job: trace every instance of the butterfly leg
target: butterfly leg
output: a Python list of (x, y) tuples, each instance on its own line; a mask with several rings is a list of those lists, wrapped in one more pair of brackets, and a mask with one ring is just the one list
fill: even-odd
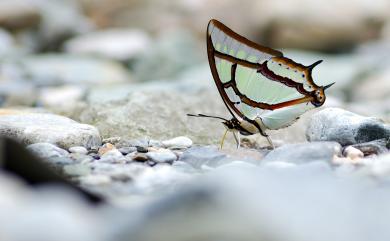
[(233, 131), (233, 135), (235, 139), (237, 145), (237, 149), (239, 149), (240, 145), (240, 133), (237, 131)]
[(228, 130), (227, 128), (223, 136), (221, 141), (220, 148), (221, 150), (223, 147), (224, 141), (226, 137)]
[(264, 135), (272, 148), (273, 149), (275, 149), (275, 147), (269, 135), (266, 134)]

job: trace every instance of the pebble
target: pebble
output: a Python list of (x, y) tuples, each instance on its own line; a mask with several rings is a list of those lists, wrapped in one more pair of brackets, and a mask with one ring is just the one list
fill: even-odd
[(69, 152), (74, 153), (84, 154), (88, 154), (88, 150), (85, 147), (81, 146), (73, 146), (75, 147), (70, 147), (69, 150)]
[(43, 158), (61, 157), (65, 157), (69, 154), (68, 153), (67, 151), (56, 146), (50, 143), (36, 143), (27, 146), (27, 149), (35, 154), (40, 157)]
[(136, 146), (137, 153), (138, 152), (143, 153), (147, 153), (148, 152), (148, 148), (143, 146)]
[(151, 152), (146, 153), (146, 156), (152, 161), (158, 163), (166, 162), (167, 163), (171, 163), (177, 160), (177, 156), (171, 151), (167, 149), (159, 149), (159, 150)]
[(346, 147), (343, 151), (343, 154), (344, 156), (353, 160), (355, 160), (360, 159), (364, 157), (364, 153), (358, 149), (352, 146), (350, 146)]
[(162, 141), (163, 146), (167, 148), (176, 149), (180, 149), (187, 148), (191, 147), (193, 143), (192, 140), (187, 137), (183, 136), (181, 136), (168, 140)]
[(117, 149), (124, 155), (126, 155), (130, 153), (138, 151), (137, 150), (137, 148), (135, 147), (124, 147)]
[(121, 163), (126, 161), (125, 157), (123, 156), (121, 152), (120, 153), (117, 149), (113, 149), (106, 152), (102, 155), (100, 157), (99, 162), (116, 163)]
[(97, 145), (100, 145), (101, 141), (99, 131), (93, 126), (79, 123), (66, 117), (58, 115), (43, 113), (34, 113), (5, 109), (0, 114), (0, 135), (16, 138), (25, 144), (42, 143), (51, 143), (65, 149), (75, 146), (83, 146), (87, 148)]
[(126, 155), (132, 158), (132, 160), (140, 162), (146, 162), (148, 160), (148, 156), (146, 154), (142, 153), (138, 153), (134, 155), (132, 154), (134, 153), (129, 153), (131, 154)]
[(336, 142), (312, 142), (310, 143), (287, 144), (277, 148), (271, 151), (266, 155), (262, 161), (263, 163), (272, 162), (285, 162), (297, 164), (302, 164), (312, 162), (321, 161), (331, 163), (333, 159), (334, 155), (341, 155), (341, 146)]
[(373, 155), (377, 155), (389, 152), (388, 145), (389, 143), (387, 139), (378, 139), (380, 140), (376, 140), (369, 142), (361, 143), (352, 145), (352, 147), (356, 148), (363, 152), (365, 156)]
[(362, 116), (339, 108), (326, 108), (312, 115), (309, 125), (306, 132), (307, 141), (335, 141), (339, 143), (343, 146), (357, 144), (385, 138), (390, 138), (390, 127), (379, 120), (375, 118)]
[(111, 138), (106, 138), (102, 140), (102, 143), (105, 144), (107, 143), (114, 144), (114, 145), (120, 142), (121, 141), (121, 137), (109, 137)]
[(105, 144), (98, 149), (98, 154), (101, 156), (105, 154), (106, 152), (116, 149), (114, 145), (110, 143), (107, 143)]

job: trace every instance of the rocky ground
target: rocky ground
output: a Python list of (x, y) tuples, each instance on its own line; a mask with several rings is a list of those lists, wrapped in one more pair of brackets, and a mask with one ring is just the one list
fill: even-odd
[[(389, 240), (390, 198), (390, 124), (389, 94), (390, 62), (388, 58), (390, 33), (389, 5), (387, 1), (327, 1), (325, 5), (306, 0), (277, 2), (261, 1), (257, 3), (221, 1), (210, 4), (193, 1), (175, 1), (164, 3), (154, 0), (142, 1), (98, 0), (94, 1), (2, 0), (0, 6), (0, 135), (14, 138), (73, 183), (105, 199), (104, 204), (93, 206), (73, 191), (61, 186), (50, 185), (32, 188), (11, 173), (0, 170), (0, 240), (94, 240), (300, 240), (346, 241)], [(232, 136), (228, 136), (224, 149), (218, 149), (224, 128), (219, 121), (187, 117), (187, 113), (202, 113), (229, 117), (213, 83), (205, 55), (204, 32), (207, 21), (211, 16), (224, 19), (250, 37), (285, 49), (284, 55), (306, 65), (321, 59), (325, 60), (313, 71), (313, 78), (318, 84), (336, 83), (327, 93), (327, 100), (324, 106), (305, 114), (291, 127), (269, 133), (277, 147), (273, 151), (262, 136), (242, 137), (242, 146), (237, 150)], [(245, 21), (238, 21), (232, 16), (245, 15)]]

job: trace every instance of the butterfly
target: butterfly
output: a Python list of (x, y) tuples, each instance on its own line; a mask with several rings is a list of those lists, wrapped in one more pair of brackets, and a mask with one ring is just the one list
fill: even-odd
[(307, 111), (323, 105), (326, 99), (325, 90), (335, 83), (324, 86), (318, 86), (312, 79), (312, 69), (323, 61), (320, 60), (308, 66), (303, 65), (283, 56), (282, 52), (257, 44), (238, 34), (217, 20), (211, 19), (207, 28), (207, 53), (211, 72), (218, 90), (228, 110), (232, 116), (230, 120), (220, 117), (201, 114), (196, 115), (188, 114), (195, 117), (207, 117), (221, 119), (226, 129), (221, 142), (221, 150), (228, 131), (232, 131), (238, 148), (240, 144), (240, 135), (251, 135), (259, 133), (267, 139), (271, 147), (274, 148), (271, 138), (267, 135), (266, 130), (275, 130), (287, 127), (296, 121), (301, 115)]

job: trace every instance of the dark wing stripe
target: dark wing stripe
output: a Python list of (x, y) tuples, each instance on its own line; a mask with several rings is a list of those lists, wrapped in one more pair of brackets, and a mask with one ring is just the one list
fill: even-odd
[(234, 64), (239, 64), (246, 67), (254, 69), (259, 69), (261, 65), (258, 63), (253, 63), (249, 61), (240, 59), (224, 53), (222, 53), (214, 49), (213, 52), (214, 56), (219, 58), (222, 59), (226, 60)]

